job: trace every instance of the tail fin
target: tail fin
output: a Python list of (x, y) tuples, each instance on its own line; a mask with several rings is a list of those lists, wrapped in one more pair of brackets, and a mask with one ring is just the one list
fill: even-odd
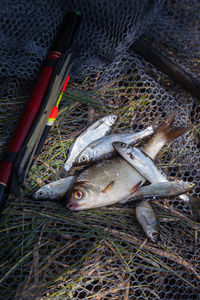
[(158, 127), (155, 131), (155, 136), (156, 134), (160, 135), (160, 137), (162, 136), (165, 141), (165, 144), (174, 139), (185, 133), (185, 132), (189, 129), (185, 127), (173, 127), (172, 124), (175, 117), (175, 112), (174, 112), (169, 115), (168, 116), (163, 123), (163, 124)]
[(154, 160), (159, 152), (167, 143), (185, 133), (188, 129), (189, 128), (181, 127), (173, 127), (172, 124), (175, 117), (175, 112), (171, 114), (165, 119), (165, 121), (159, 127), (155, 129), (155, 131), (153, 135), (146, 144), (143, 149), (143, 151), (147, 154)]

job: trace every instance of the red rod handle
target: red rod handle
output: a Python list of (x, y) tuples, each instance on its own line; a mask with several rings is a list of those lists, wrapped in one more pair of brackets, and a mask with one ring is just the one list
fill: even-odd
[(32, 95), (27, 105), (19, 123), (14, 135), (11, 141), (8, 146), (7, 151), (12, 152), (18, 152), (21, 147), (25, 139), (38, 112), (45, 93), (50, 79), (53, 71), (53, 67), (44, 67), (41, 72)]
[[(13, 136), (7, 148), (6, 152), (10, 154), (10, 152), (14, 154), (18, 152), (22, 146), (27, 135), (37, 115), (43, 100), (51, 78), (53, 71), (53, 67), (48, 65), (48, 59), (52, 59), (56, 61), (59, 57), (62, 54), (56, 51), (52, 51), (48, 56), (46, 65), (42, 69), (40, 73), (34, 89), (30, 99), (27, 104)], [(9, 163), (9, 168), (5, 168), (5, 162), (0, 162), (0, 182), (6, 185), (8, 184), (12, 171), (12, 163)]]
[[(51, 66), (44, 66), (41, 71), (33, 92), (31, 97), (25, 109), (17, 128), (14, 135), (9, 144), (7, 150), (9, 152), (18, 152), (23, 144), (24, 141), (38, 113), (41, 104), (44, 98), (45, 93), (47, 89), (51, 76), (53, 72), (53, 67)], [(56, 59), (61, 55), (53, 56), (51, 53), (48, 57), (49, 58), (50, 57)]]

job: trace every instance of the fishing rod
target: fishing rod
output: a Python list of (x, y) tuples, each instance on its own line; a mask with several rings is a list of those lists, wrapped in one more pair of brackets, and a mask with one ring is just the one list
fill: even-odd
[(36, 156), (39, 154), (43, 144), (49, 131), (52, 126), (58, 112), (58, 106), (70, 77), (69, 75), (72, 65), (77, 54), (75, 50), (69, 50), (80, 25), (81, 18), (79, 13), (68, 12), (64, 18), (51, 48), (44, 62), (32, 94), (21, 117), (15, 132), (9, 143), (0, 163), (0, 213), (1, 213), (8, 197), (9, 191), (11, 190), (17, 195), (19, 195), (20, 187), (23, 183), (26, 176)]

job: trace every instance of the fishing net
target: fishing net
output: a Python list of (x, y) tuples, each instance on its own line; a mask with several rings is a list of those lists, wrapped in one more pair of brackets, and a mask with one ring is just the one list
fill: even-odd
[(130, 48), (133, 42), (142, 37), (153, 44), (183, 68), (198, 78), (200, 58), (200, 4), (198, 0), (148, 1), (100, 0), (64, 1), (42, 0), (28, 1), (0, 0), (0, 100), (1, 150), (3, 150), (30, 95), (42, 63), (46, 55), (62, 19), (66, 12), (79, 10), (83, 18), (79, 32), (74, 43), (78, 43), (80, 51), (71, 73), (71, 79), (60, 107), (58, 118), (47, 139), (41, 153), (34, 162), (18, 198), (11, 194), (1, 219), (0, 251), (1, 259), (0, 293), (2, 299), (158, 299), (199, 299), (200, 262), (200, 216), (198, 208), (175, 197), (170, 199), (158, 200), (152, 203), (160, 220), (161, 240), (157, 243), (149, 242), (135, 216), (135, 203), (124, 205), (116, 205), (78, 212), (69, 211), (59, 203), (33, 200), (32, 195), (41, 186), (59, 178), (59, 171), (66, 160), (69, 147), (88, 124), (110, 113), (116, 113), (119, 118), (112, 132), (121, 132), (128, 129), (137, 131), (162, 120), (172, 111), (176, 112), (175, 125), (189, 127), (187, 133), (164, 147), (157, 158), (156, 163), (167, 175), (169, 179), (181, 179), (197, 184), (190, 194), (195, 197), (199, 197), (200, 166), (199, 143), (200, 127), (199, 123), (200, 109), (196, 98)]

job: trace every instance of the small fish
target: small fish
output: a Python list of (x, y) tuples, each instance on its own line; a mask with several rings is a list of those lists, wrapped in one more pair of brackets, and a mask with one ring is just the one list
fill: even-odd
[(154, 130), (152, 126), (150, 126), (144, 130), (140, 132), (133, 132), (117, 134), (108, 135), (96, 140), (88, 145), (84, 150), (80, 153), (75, 162), (75, 165), (79, 165), (86, 164), (108, 158), (112, 157), (114, 153), (113, 142), (119, 142), (128, 144), (133, 143), (135, 143), (144, 138), (152, 134)]
[(124, 159), (128, 162), (143, 176), (151, 183), (166, 182), (168, 181), (167, 176), (159, 170), (152, 159), (145, 153), (141, 150), (135, 147), (132, 147), (128, 145), (122, 147), (122, 145), (118, 143), (114, 143), (114, 147)]
[[(123, 148), (121, 144), (115, 143), (113, 146), (127, 162), (128, 162), (143, 176), (150, 182), (153, 183), (166, 182), (170, 182), (167, 178), (166, 174), (159, 170), (152, 159), (145, 153), (141, 150), (135, 147), (131, 147), (127, 146)], [(181, 193), (175, 195), (171, 195), (174, 196), (179, 195), (179, 199), (180, 198), (185, 201), (189, 201), (189, 196), (184, 194), (182, 194), (186, 192), (192, 189), (193, 188), (190, 189), (190, 183), (186, 182), (186, 186), (184, 191), (183, 189)], [(195, 187), (194, 186), (191, 182), (191, 187)], [(188, 184), (188, 188), (187, 190), (187, 186)], [(169, 190), (168, 193), (170, 192)]]
[(135, 192), (131, 194), (129, 198), (119, 202), (121, 203), (125, 203), (131, 201), (142, 200), (143, 199), (153, 200), (168, 197), (177, 196), (183, 193), (190, 191), (194, 188), (195, 184), (188, 182), (182, 181), (178, 181), (180, 182), (161, 182), (148, 185), (141, 187), (140, 188), (140, 189)]
[(39, 188), (39, 190), (35, 192), (34, 197), (37, 200), (44, 200), (48, 199), (51, 200), (59, 200), (63, 198), (70, 190), (71, 189), (76, 177), (74, 176), (68, 176), (70, 177), (63, 178), (59, 180), (52, 182), (43, 186), (44, 187)]
[(136, 217), (138, 221), (142, 227), (148, 238), (153, 242), (158, 242), (159, 238), (159, 220), (154, 210), (148, 201), (141, 201), (136, 207)]
[(70, 150), (68, 158), (64, 165), (64, 167), (65, 171), (69, 171), (72, 166), (74, 163), (77, 157), (84, 148), (89, 144), (97, 139), (102, 137), (108, 133), (111, 129), (112, 125), (116, 122), (117, 118), (117, 115), (113, 114), (104, 117), (94, 123), (90, 126), (80, 135), (78, 137), (71, 147)]
[[(74, 183), (72, 193), (67, 203), (67, 208), (71, 210), (80, 210), (110, 205), (121, 201), (128, 198), (132, 194), (138, 190), (139, 188), (146, 180), (133, 166), (121, 157), (117, 157), (112, 159), (103, 161), (96, 165), (90, 166), (81, 172)], [(170, 115), (168, 117), (160, 127), (156, 129), (156, 131), (146, 144), (145, 147), (146, 153), (150, 155), (154, 159), (163, 146), (169, 141), (170, 141), (186, 131), (186, 128), (176, 128), (171, 126), (174, 116)]]

